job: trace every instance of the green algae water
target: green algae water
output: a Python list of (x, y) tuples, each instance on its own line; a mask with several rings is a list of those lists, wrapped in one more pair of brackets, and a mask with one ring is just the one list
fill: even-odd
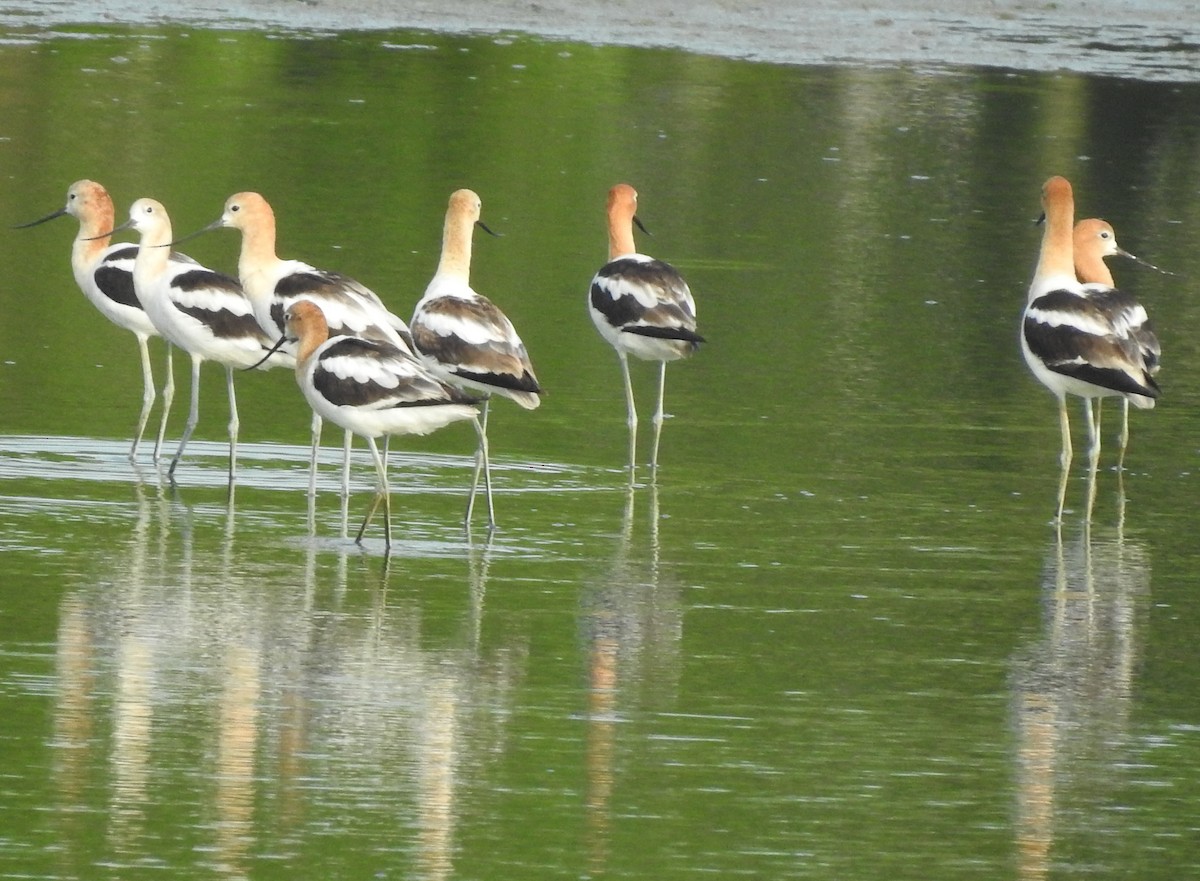
[[(446, 197), (464, 185), (482, 195), (484, 220), (504, 236), (476, 241), (472, 283), (504, 308), (523, 336), (548, 396), (534, 413), (498, 401), (489, 422), (500, 529), (493, 537), (460, 526), (475, 437), (468, 427), (392, 444), (396, 553), (350, 541), (375, 479), (361, 445), (347, 507), (336, 496), (339, 450), (326, 449), (320, 495), (306, 499), (308, 410), (286, 371), (238, 377), (242, 449), (236, 493), (224, 486), (224, 379), (206, 368), (199, 429), (171, 487), (149, 460), (125, 457), (141, 394), (135, 341), (96, 314), (75, 288), (68, 262), (73, 220), (2, 233), (0, 323), (0, 877), (107, 878), (683, 879), (697, 877), (909, 879), (1180, 878), (1196, 874), (1200, 799), (1200, 691), (1195, 682), (1198, 388), (1196, 165), (1200, 87), (1063, 75), (780, 67), (651, 50), (419, 33), (321, 35), (116, 27), (11, 34), (0, 46), (0, 215), (7, 229), (59, 207), (72, 180), (102, 181), (123, 213), (141, 195), (164, 202), (180, 234), (211, 222), (231, 192), (260, 190), (279, 216), (279, 253), (356, 276), (407, 317), (436, 266)], [(1114, 274), (1149, 306), (1165, 348), (1160, 407), (1136, 414), (1124, 474), (1104, 455), (1091, 526), (1083, 524), (1084, 474), (1072, 478), (1064, 527), (1052, 529), (1059, 436), (1054, 401), (1022, 365), (1016, 331), (1037, 249), (1040, 184), (1056, 172), (1074, 181), (1079, 213), (1109, 218), (1123, 246), (1177, 275), (1114, 263)], [(691, 283), (706, 343), (691, 360), (669, 366), (660, 473), (625, 473), (624, 403), (617, 360), (586, 317), (586, 285), (606, 257), (604, 193), (619, 180), (639, 188), (642, 250), (676, 265)], [(236, 272), (238, 237), (224, 231), (188, 243), (188, 252), (216, 270)], [(655, 370), (634, 364), (646, 442)]]

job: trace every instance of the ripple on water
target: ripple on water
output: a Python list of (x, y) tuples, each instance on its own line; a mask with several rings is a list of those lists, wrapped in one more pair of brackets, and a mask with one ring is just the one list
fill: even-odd
[[(168, 482), (165, 467), (150, 464), (148, 444), (140, 462), (131, 463), (125, 441), (85, 437), (0, 435), (0, 507), (11, 519), (0, 541), (0, 548), (54, 554), (56, 544), (23, 532), (22, 521), (52, 516), (59, 525), (122, 523), (152, 505), (186, 509), (189, 522), (232, 523), (234, 505), (227, 481), (227, 443), (194, 441), (176, 473), (177, 483)], [(342, 457), (340, 448), (321, 449), (317, 499), (308, 497), (309, 447), (276, 443), (239, 444), (237, 479), (238, 496), (263, 490), (271, 493), (236, 511), (240, 527), (276, 536), (274, 541), (307, 551), (345, 551), (349, 546), (368, 555), (384, 555), (383, 537), (368, 533), (360, 547), (352, 542), (356, 525), (375, 488), (375, 470), (365, 450), (356, 450), (352, 465), (349, 503), (340, 507), (330, 499), (340, 494)], [(471, 551), (474, 541), (460, 529), (447, 530), (448, 522), (439, 515), (423, 521), (420, 508), (402, 499), (407, 496), (463, 496), (469, 483), (473, 457), (393, 451), (389, 471), (395, 516), (404, 522), (394, 535), (393, 558), (458, 558)], [(506, 497), (618, 492), (626, 487), (607, 470), (555, 463), (492, 460), (494, 488)], [(493, 546), (495, 554), (562, 555), (567, 550), (556, 536), (535, 536), (515, 522)], [(214, 490), (208, 501), (196, 496), (184, 502), (176, 490)], [(309, 499), (308, 521), (297, 520), (294, 508)], [(134, 487), (137, 500), (131, 501), (120, 486)], [(106, 486), (119, 489), (115, 498)]]
[[(0, 435), (0, 480), (64, 480), (130, 483), (154, 482), (166, 472), (149, 461), (148, 451), (135, 463), (129, 462), (127, 441), (71, 436), (54, 437)], [(241, 443), (238, 447), (237, 486), (289, 492), (308, 489), (309, 447), (275, 443)], [(493, 480), (508, 493), (583, 491), (596, 488), (595, 476), (582, 467), (556, 463), (508, 461), (492, 459)], [(393, 493), (461, 493), (463, 477), (470, 467), (471, 457), (390, 452), (389, 474), (404, 473), (403, 481), (392, 486)], [(175, 475), (179, 486), (224, 488), (227, 484), (228, 444), (215, 441), (192, 441)], [(320, 474), (318, 490), (333, 491), (340, 487), (341, 449), (323, 448), (319, 455)], [(351, 493), (373, 490), (376, 476), (365, 451), (356, 450), (351, 473)]]

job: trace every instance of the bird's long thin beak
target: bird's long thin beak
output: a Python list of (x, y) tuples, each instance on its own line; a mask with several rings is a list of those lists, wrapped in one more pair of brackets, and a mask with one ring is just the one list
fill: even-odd
[(286, 332), (279, 339), (258, 362), (244, 369), (245, 371), (253, 370), (259, 367), (269, 359), (274, 354), (281, 349), (288, 340)]
[(133, 228), (133, 221), (130, 219), (115, 227), (111, 230), (96, 236), (88, 237), (82, 240), (89, 241), (109, 237), (119, 232), (125, 231)]
[(1167, 275), (1175, 276), (1176, 273), (1163, 269), (1123, 249), (1119, 248), (1115, 252), (1117, 256), (1122, 256), (1151, 269)]
[(23, 224), (13, 226), (12, 229), (21, 229), (30, 228), (35, 226), (68, 214), (67, 208), (63, 207), (39, 219)]
[(653, 235), (644, 225), (640, 218), (635, 214), (633, 217), (633, 221), (640, 230), (645, 234), (649, 236)]
[(494, 237), (502, 237), (503, 234), (494, 231), (490, 228), (481, 220), (477, 220), (474, 224), (488, 234)]
[(163, 247), (173, 247), (182, 243), (198, 237), (203, 234), (219, 229), (223, 228), (223, 218), (218, 218), (217, 220), (200, 229), (176, 239), (162, 246)]

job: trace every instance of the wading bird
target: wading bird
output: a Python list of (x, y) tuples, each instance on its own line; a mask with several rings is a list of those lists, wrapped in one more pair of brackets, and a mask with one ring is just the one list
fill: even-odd
[(477, 225), (490, 232), (480, 221), (481, 201), (473, 191), (462, 188), (451, 195), (444, 223), (441, 255), (437, 269), (421, 300), (416, 305), (411, 325), (415, 348), (428, 367), (445, 382), (483, 393), (480, 439), (465, 519), (470, 523), (481, 467), (483, 471), (489, 527), (495, 527), (488, 444), (486, 434), (490, 397), (495, 393), (509, 398), (527, 410), (539, 406), (541, 390), (524, 345), (510, 320), (492, 301), (471, 289), (470, 278), (473, 228)]
[(364, 532), (381, 502), (385, 519), (385, 547), (391, 552), (390, 490), (387, 477), (387, 464), (376, 443), (376, 438), (394, 435), (425, 435), (456, 421), (473, 420), (482, 437), (475, 397), (439, 380), (410, 352), (389, 343), (346, 336), (331, 337), (321, 308), (310, 301), (300, 300), (290, 305), (285, 315), (285, 331), (275, 347), (291, 341), (296, 347), (296, 380), (305, 398), (316, 414), (365, 438), (377, 470), (379, 488), (355, 539), (361, 544)]
[[(1118, 289), (1105, 259), (1110, 256), (1121, 256), (1158, 269), (1118, 246), (1114, 228), (1106, 221), (1096, 218), (1080, 220), (1075, 226), (1073, 238), (1075, 268), (1077, 277), (1084, 285), (1091, 298), (1109, 315), (1114, 325), (1120, 332), (1129, 334), (1137, 344), (1146, 370), (1151, 375), (1156, 375), (1160, 367), (1161, 347), (1145, 308), (1130, 294)], [(1122, 467), (1129, 436), (1129, 398), (1122, 397), (1122, 428), (1119, 440), (1118, 467)], [(1099, 430), (1102, 397), (1096, 400), (1097, 425)]]
[(686, 282), (671, 265), (636, 252), (632, 230), (635, 222), (644, 233), (645, 228), (637, 216), (637, 193), (629, 184), (617, 184), (609, 192), (607, 205), (609, 260), (592, 279), (589, 292), (589, 313), (600, 334), (615, 350), (620, 361), (626, 398), (629, 435), (629, 468), (635, 466), (637, 420), (628, 363), (630, 353), (640, 359), (660, 362), (658, 398), (653, 420), (655, 432), (650, 464), (656, 469), (662, 427), (666, 363), (690, 356), (705, 339), (697, 333), (695, 302)]
[(1073, 239), (1073, 195), (1070, 183), (1058, 175), (1045, 181), (1042, 198), (1045, 222), (1037, 267), (1030, 286), (1022, 323), (1020, 341), (1023, 357), (1033, 373), (1058, 399), (1062, 438), (1061, 473), (1055, 521), (1061, 522), (1072, 451), (1066, 396), (1070, 394), (1083, 398), (1088, 431), (1090, 468), (1094, 473), (1101, 447), (1091, 403), (1095, 397), (1122, 396), (1141, 408), (1152, 408), (1160, 390), (1145, 367), (1136, 340), (1114, 324), (1112, 318), (1097, 301), (1097, 292), (1088, 292), (1075, 275)]
[(141, 241), (133, 271), (135, 290), (148, 316), (166, 341), (186, 351), (191, 359), (191, 402), (186, 427), (167, 473), (171, 479), (199, 419), (199, 366), (207, 359), (225, 366), (230, 410), (229, 433), (230, 442), (229, 479), (231, 487), (235, 478), (239, 421), (233, 379), (233, 369), (257, 366), (271, 342), (255, 320), (250, 303), (236, 280), (195, 263), (182, 266), (170, 261), (171, 223), (163, 204), (144, 197), (132, 204), (129, 221), (113, 232), (130, 227), (140, 233)]
[[(73, 216), (79, 221), (79, 229), (72, 245), (71, 262), (75, 281), (89, 301), (111, 322), (133, 333), (138, 342), (143, 378), (142, 405), (129, 454), (131, 460), (135, 459), (156, 395), (147, 341), (160, 335), (138, 300), (134, 289), (133, 266), (139, 247), (132, 243), (110, 243), (115, 221), (114, 205), (108, 191), (99, 183), (85, 179), (71, 184), (63, 207), (39, 219), (16, 227), (20, 229), (32, 227), (63, 216)], [(163, 410), (154, 455), (155, 461), (159, 457), (170, 401), (165, 388)], [(168, 259), (179, 266), (194, 265), (190, 258), (173, 252)], [(168, 382), (173, 390), (168, 356)]]
[[(294, 302), (305, 299), (320, 305), (332, 336), (347, 335), (382, 341), (411, 351), (411, 335), (404, 321), (389, 311), (377, 294), (351, 277), (297, 260), (279, 258), (276, 253), (276, 219), (272, 207), (260, 193), (242, 191), (227, 198), (221, 217), (201, 230), (183, 237), (180, 242), (209, 231), (227, 227), (240, 231), (242, 238), (238, 267), (239, 278), (261, 328), (273, 341), (283, 334), (285, 310)], [(318, 454), (322, 424), (320, 414), (313, 412), (309, 494), (315, 496)], [(353, 433), (345, 432), (342, 480), (342, 497), (349, 494), (349, 461)], [(295, 349), (289, 344), (282, 350), (290, 367)]]

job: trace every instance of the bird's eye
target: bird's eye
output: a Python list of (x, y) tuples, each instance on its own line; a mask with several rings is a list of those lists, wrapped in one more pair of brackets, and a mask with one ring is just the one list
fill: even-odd
[(230, 211), (232, 212), (236, 212), (240, 211), (240, 205), (236, 204), (230, 206)]
[(1100, 232), (1100, 237), (1103, 239), (1107, 239), (1111, 237), (1109, 232), (1105, 231)]

